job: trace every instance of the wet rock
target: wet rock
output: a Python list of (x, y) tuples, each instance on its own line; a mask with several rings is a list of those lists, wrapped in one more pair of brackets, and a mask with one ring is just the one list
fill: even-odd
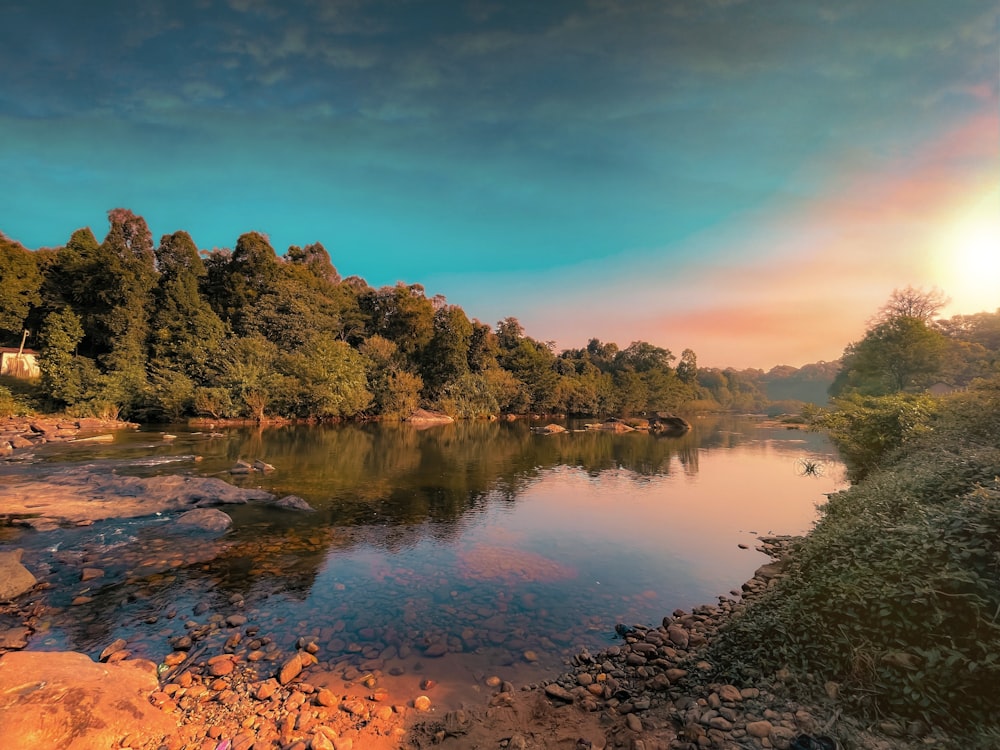
[(80, 578), (81, 582), (86, 582), (103, 577), (105, 573), (102, 569), (86, 567), (82, 570)]
[(21, 626), (2, 630), (0, 630), (0, 648), (7, 649), (20, 649), (26, 646), (31, 632), (29, 628)]
[(217, 533), (226, 531), (232, 524), (232, 518), (227, 514), (217, 509), (211, 508), (200, 508), (183, 513), (176, 519), (176, 523), (185, 526), (191, 526), (203, 531)]
[(282, 498), (275, 503), (275, 506), (283, 509), (308, 512), (315, 512), (315, 509), (310, 506), (306, 500), (294, 495), (289, 495)]
[(416, 710), (421, 711), (428, 711), (431, 706), (431, 702), (430, 698), (425, 695), (421, 695), (414, 699), (413, 706)]
[(28, 591), (36, 585), (37, 579), (20, 563), (24, 550), (18, 549), (12, 551), (0, 552), (0, 601), (15, 599)]
[(123, 650), (128, 643), (123, 639), (119, 638), (103, 649), (99, 657), (99, 661), (105, 662), (114, 654)]

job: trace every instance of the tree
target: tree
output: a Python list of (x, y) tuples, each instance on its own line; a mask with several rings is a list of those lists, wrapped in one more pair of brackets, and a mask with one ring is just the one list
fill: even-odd
[(256, 333), (253, 329), (254, 315), (252, 309), (261, 297), (273, 288), (278, 275), (278, 260), (267, 237), (259, 232), (247, 232), (238, 238), (235, 250), (231, 254), (226, 251), (214, 251), (206, 261), (207, 274), (205, 282), (206, 295), (220, 317), (229, 324), (237, 335)]
[(420, 353), (432, 338), (434, 330), (434, 307), (432, 301), (426, 298), (423, 287), (418, 284), (407, 285), (399, 281), (394, 287), (383, 287), (364, 294), (358, 299), (362, 310), (367, 314), (371, 332), (395, 342), (400, 352), (417, 362)]
[(363, 356), (344, 342), (316, 336), (297, 352), (281, 359), (280, 364), (282, 371), (298, 382), (295, 403), (297, 415), (306, 417), (330, 418), (355, 416), (371, 404), (372, 395), (367, 389)]
[(940, 332), (929, 327), (923, 320), (913, 317), (899, 317), (876, 325), (868, 331), (861, 341), (850, 344), (845, 350), (842, 368), (830, 389), (831, 395), (836, 396), (852, 392), (874, 395), (886, 395), (898, 392), (919, 390), (929, 385), (942, 366), (947, 346), (946, 338)]
[(39, 304), (41, 299), (39, 291), (42, 283), (42, 278), (35, 256), (23, 246), (0, 233), (0, 303), (0, 339), (8, 337), (12, 340), (19, 340), (32, 307)]
[(177, 371), (199, 382), (207, 383), (211, 368), (210, 363), (225, 336), (225, 325), (199, 292), (199, 284), (207, 273), (203, 262), (188, 232), (179, 231), (171, 235), (163, 235), (156, 251), (156, 260), (160, 275), (154, 294), (155, 309), (151, 322), (150, 345), (152, 366), (166, 371)]
[(424, 381), (425, 395), (431, 400), (438, 398), (448, 384), (459, 380), (469, 372), (468, 355), (473, 328), (461, 307), (453, 305), (446, 305), (435, 311), (433, 325), (434, 331), (431, 339), (421, 356), (421, 375)]
[(929, 290), (909, 286), (902, 290), (897, 289), (892, 292), (888, 301), (878, 311), (873, 321), (874, 325), (888, 323), (901, 318), (913, 318), (929, 325), (940, 311), (949, 301), (942, 291), (936, 287)]
[(695, 353), (692, 349), (688, 348), (683, 351), (679, 362), (676, 369), (677, 377), (684, 383), (688, 385), (693, 385), (697, 384), (698, 372), (697, 358)]
[(70, 308), (49, 313), (44, 322), (41, 334), (42, 347), (39, 365), (43, 390), (53, 401), (62, 406), (73, 405), (86, 399), (96, 370), (93, 362), (76, 356), (76, 349), (83, 336), (83, 330), (80, 319)]

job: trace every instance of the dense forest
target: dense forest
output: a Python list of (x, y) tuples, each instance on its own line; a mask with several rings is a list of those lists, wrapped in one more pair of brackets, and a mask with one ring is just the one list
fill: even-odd
[[(126, 209), (113, 209), (103, 242), (88, 228), (76, 230), (63, 247), (31, 251), (0, 234), (0, 345), (18, 346), (27, 330), (29, 346), (40, 351), (41, 392), (49, 409), (151, 421), (199, 415), (215, 418), (403, 418), (422, 405), (465, 419), (512, 412), (626, 416), (659, 411), (792, 411), (806, 402), (823, 403), (832, 382), (835, 394), (923, 388), (940, 378), (959, 385), (996, 371), (1000, 340), (1000, 313), (961, 317), (943, 322), (889, 315), (860, 342), (849, 346), (843, 361), (769, 371), (702, 368), (690, 347), (679, 354), (641, 340), (624, 347), (592, 339), (582, 348), (556, 352), (553, 345), (528, 336), (516, 318), (508, 317), (492, 326), (474, 319), (440, 295), (428, 297), (421, 285), (401, 283), (376, 289), (358, 277), (341, 278), (322, 244), (289, 247), (280, 257), (261, 232), (243, 233), (232, 250), (200, 251), (186, 231), (164, 235), (156, 246), (144, 218)], [(920, 359), (887, 376), (881, 370), (899, 365), (885, 345), (896, 336), (911, 342), (924, 336)]]

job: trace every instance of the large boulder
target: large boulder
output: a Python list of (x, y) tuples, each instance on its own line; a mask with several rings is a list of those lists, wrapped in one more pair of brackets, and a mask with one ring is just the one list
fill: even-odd
[(453, 418), (446, 414), (438, 412), (434, 412), (424, 409), (417, 409), (407, 417), (404, 421), (416, 424), (442, 424), (455, 422)]
[(171, 475), (148, 477), (121, 476), (105, 470), (95, 470), (91, 467), (73, 467), (42, 477), (28, 475), (17, 477), (0, 484), (0, 506), (8, 516), (35, 517), (35, 523), (51, 524), (61, 522), (75, 523), (113, 518), (136, 517), (216, 505), (243, 504), (251, 501), (270, 502), (275, 499), (271, 493), (257, 489), (237, 487), (217, 478)]
[(123, 661), (113, 664), (97, 664), (83, 654), (74, 652), (30, 652), (18, 651), (0, 656), (0, 742), (6, 750), (38, 750), (42, 748), (59, 748), (63, 750), (103, 750), (121, 746), (121, 740), (128, 736), (130, 746), (152, 747), (175, 732), (175, 721), (170, 715), (151, 705), (148, 698), (158, 687), (155, 664), (144, 660)]
[(24, 550), (19, 549), (12, 551), (0, 552), (0, 601), (4, 601), (14, 599), (30, 590), (37, 583), (37, 579), (20, 562)]

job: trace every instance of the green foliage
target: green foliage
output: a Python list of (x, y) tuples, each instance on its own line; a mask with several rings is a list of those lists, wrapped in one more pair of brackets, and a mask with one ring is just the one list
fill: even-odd
[(0, 342), (9, 337), (12, 341), (20, 339), (20, 335), (32, 306), (39, 304), (42, 279), (35, 256), (20, 244), (9, 239), (0, 232), (0, 303)]
[(279, 365), (281, 371), (289, 377), (288, 385), (296, 384), (296, 390), (292, 396), (294, 413), (298, 416), (312, 416), (322, 418), (355, 416), (368, 407), (373, 397), (367, 389), (364, 358), (345, 342), (318, 337), (313, 339), (297, 352), (280, 358)]
[[(794, 551), (786, 578), (727, 627), (713, 645), (711, 657), (728, 679), (742, 680), (786, 666), (798, 674), (841, 683), (844, 698), (863, 714), (918, 719), (968, 735), (968, 746), (981, 745), (1000, 730), (994, 709), (1000, 670), (1000, 379), (995, 379), (941, 400), (935, 409), (928, 401), (902, 395), (851, 402), (849, 419), (835, 426), (850, 443), (889, 445), (863, 479), (849, 489), (831, 497), (816, 528)], [(892, 434), (885, 443), (876, 439), (883, 429)], [(851, 438), (852, 425), (861, 432)]]
[(899, 394), (879, 397), (854, 395), (833, 400), (834, 409), (819, 411), (811, 420), (814, 426), (827, 432), (837, 447), (848, 469), (849, 477), (855, 481), (862, 479), (896, 451), (928, 430), (938, 402), (927, 394)]

